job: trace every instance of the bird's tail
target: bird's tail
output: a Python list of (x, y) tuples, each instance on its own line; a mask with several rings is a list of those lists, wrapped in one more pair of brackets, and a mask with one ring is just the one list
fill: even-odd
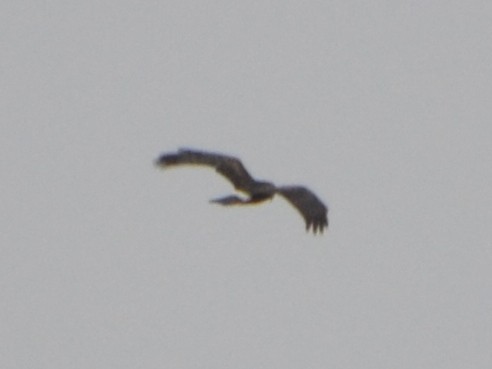
[(248, 201), (234, 195), (230, 195), (225, 197), (210, 200), (210, 203), (216, 203), (227, 206), (232, 205), (244, 204)]

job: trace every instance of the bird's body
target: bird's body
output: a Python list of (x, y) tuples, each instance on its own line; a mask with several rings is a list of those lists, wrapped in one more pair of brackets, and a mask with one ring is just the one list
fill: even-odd
[(312, 227), (314, 233), (323, 232), (324, 228), (328, 227), (327, 208), (310, 190), (305, 187), (299, 186), (282, 186), (278, 187), (269, 182), (255, 180), (247, 171), (239, 159), (221, 154), (199, 151), (185, 149), (181, 149), (176, 153), (162, 154), (156, 161), (156, 165), (163, 167), (169, 167), (189, 164), (209, 166), (232, 182), (236, 190), (247, 194), (249, 197), (245, 199), (232, 195), (217, 199), (211, 200), (211, 202), (223, 205), (234, 205), (257, 204), (272, 198), (276, 194), (280, 194), (286, 199), (300, 212), (304, 219), (306, 224), (306, 231)]

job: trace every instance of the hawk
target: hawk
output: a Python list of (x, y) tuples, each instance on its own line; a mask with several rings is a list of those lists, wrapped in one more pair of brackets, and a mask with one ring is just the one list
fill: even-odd
[(294, 185), (288, 186), (276, 186), (272, 183), (268, 182), (255, 180), (248, 172), (239, 159), (231, 156), (216, 153), (186, 149), (179, 149), (176, 153), (162, 153), (155, 161), (156, 165), (164, 168), (182, 165), (198, 165), (207, 166), (213, 168), (231, 182), (236, 190), (249, 195), (246, 199), (233, 195), (210, 200), (210, 202), (220, 204), (225, 206), (238, 205), (257, 204), (273, 198), (275, 194), (279, 194), (298, 210), (305, 222), (306, 231), (312, 230), (315, 235), (318, 232), (322, 233), (328, 226), (328, 220), (327, 215), (328, 209), (318, 197), (306, 187)]

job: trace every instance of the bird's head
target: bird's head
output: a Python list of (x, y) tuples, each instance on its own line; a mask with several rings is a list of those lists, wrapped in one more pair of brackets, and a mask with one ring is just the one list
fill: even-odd
[(257, 181), (255, 185), (255, 191), (253, 191), (257, 194), (268, 194), (272, 195), (274, 194), (276, 190), (276, 186), (272, 183), (264, 181)]

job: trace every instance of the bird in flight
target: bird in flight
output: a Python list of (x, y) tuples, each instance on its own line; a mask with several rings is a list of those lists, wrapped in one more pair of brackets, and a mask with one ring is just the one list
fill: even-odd
[(160, 167), (164, 168), (182, 165), (198, 165), (207, 166), (213, 168), (231, 182), (236, 190), (244, 193), (248, 195), (246, 199), (233, 195), (211, 200), (210, 202), (227, 206), (234, 205), (239, 205), (256, 204), (272, 198), (275, 194), (279, 194), (298, 210), (305, 222), (306, 231), (312, 230), (315, 235), (318, 232), (322, 233), (328, 226), (328, 220), (327, 215), (328, 209), (314, 193), (305, 187), (301, 186), (276, 186), (272, 183), (268, 182), (255, 180), (248, 172), (243, 165), (240, 160), (234, 157), (216, 153), (192, 150), (188, 149), (180, 149), (174, 153), (166, 153), (162, 154), (156, 159), (155, 164)]

